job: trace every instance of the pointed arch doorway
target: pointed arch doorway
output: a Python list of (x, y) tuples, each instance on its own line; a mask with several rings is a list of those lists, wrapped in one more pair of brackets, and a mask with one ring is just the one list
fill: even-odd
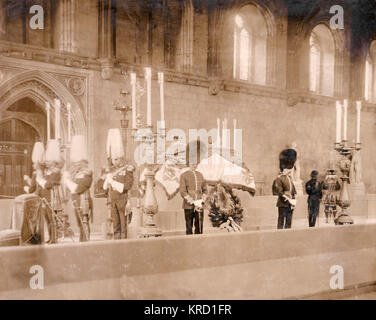
[(0, 196), (16, 196), (23, 193), (23, 174), (31, 175), (32, 170), (31, 157), (33, 144), (37, 141), (46, 142), (46, 102), (50, 102), (50, 110), (51, 138), (55, 138), (54, 129), (54, 120), (55, 116), (54, 99), (59, 99), (61, 103), (61, 112), (60, 135), (64, 153), (64, 147), (67, 143), (68, 134), (67, 111), (67, 104), (71, 103), (71, 135), (80, 134), (87, 136), (86, 118), (80, 105), (63, 84), (47, 73), (38, 70), (34, 70), (21, 73), (3, 83), (0, 87), (0, 132), (4, 133), (3, 138), (0, 133), (0, 145), (4, 148), (0, 155)]

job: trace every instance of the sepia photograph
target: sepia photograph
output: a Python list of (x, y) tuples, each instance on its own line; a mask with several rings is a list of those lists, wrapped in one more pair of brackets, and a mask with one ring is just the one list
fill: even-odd
[(171, 319), (197, 315), (234, 316), (235, 301), (290, 300), (376, 300), (376, 0), (0, 0), (0, 300), (127, 300), (148, 301), (139, 311), (139, 316), (163, 315)]

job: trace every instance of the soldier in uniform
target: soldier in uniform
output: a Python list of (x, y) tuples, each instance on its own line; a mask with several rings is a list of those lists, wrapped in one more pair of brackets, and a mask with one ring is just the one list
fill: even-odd
[(88, 160), (85, 139), (83, 135), (73, 136), (72, 139), (70, 157), (71, 164), (69, 170), (64, 172), (63, 180), (70, 192), (75, 214), (80, 232), (80, 242), (90, 241), (90, 216), (92, 219), (92, 200), (90, 194), (90, 189), (92, 182), (92, 172), (88, 167)]
[(181, 174), (180, 181), (179, 192), (183, 199), (183, 206), (186, 224), (186, 234), (188, 235), (193, 234), (193, 224), (195, 227), (195, 234), (203, 234), (203, 205), (205, 201), (207, 190), (207, 186), (203, 176), (197, 169), (197, 160), (200, 159), (200, 151), (201, 147), (199, 144), (196, 160), (191, 160), (189, 156), (189, 148), (193, 145), (189, 145), (186, 150), (187, 164), (189, 165), (189, 169)]
[(126, 209), (128, 198), (128, 192), (132, 187), (134, 180), (133, 174), (134, 170), (134, 167), (125, 163), (124, 156), (124, 151), (119, 129), (110, 129), (107, 142), (107, 149), (109, 158), (111, 165), (104, 181), (102, 188), (108, 192), (108, 204), (110, 208), (113, 227), (114, 239), (127, 239), (127, 227), (131, 220), (130, 212), (126, 211)]
[(291, 177), (292, 172), (296, 159), (297, 154), (295, 150), (291, 149), (286, 149), (280, 153), (279, 160), (280, 158), (280, 172), (278, 176), (273, 183), (273, 194), (278, 196), (277, 204), (276, 205), (278, 208), (278, 220), (277, 229), (287, 229), (291, 228), (293, 212), (296, 206), (296, 199), (295, 201), (296, 190)]
[(324, 200), (326, 220), (326, 223), (329, 223), (329, 216), (332, 216), (334, 220), (336, 218), (337, 210), (337, 203), (339, 199), (339, 191), (341, 187), (338, 176), (336, 174), (335, 170), (328, 170), (324, 181), (322, 185), (322, 189), (325, 190)]
[(57, 243), (58, 236), (57, 233), (57, 223), (61, 221), (62, 214), (63, 210), (62, 205), (62, 197), (60, 185), (61, 179), (61, 170), (63, 166), (63, 162), (60, 156), (60, 146), (57, 140), (48, 141), (45, 160), (45, 166), (38, 168), (36, 175), (36, 182), (38, 185), (39, 191), (39, 195), (42, 199), (42, 203), (41, 207), (48, 229), (49, 237), (48, 244)]
[(306, 191), (308, 195), (308, 209), (309, 213), (308, 217), (309, 223), (309, 227), (315, 227), (316, 221), (317, 216), (319, 215), (320, 201), (322, 197), (321, 183), (318, 180), (318, 175), (319, 173), (315, 170), (314, 169), (311, 173), (311, 180), (309, 180), (306, 184)]

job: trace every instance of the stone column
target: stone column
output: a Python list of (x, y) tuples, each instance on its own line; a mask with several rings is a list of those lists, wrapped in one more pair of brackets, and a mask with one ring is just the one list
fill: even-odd
[(115, 59), (116, 51), (116, 0), (99, 0), (98, 3), (98, 56), (101, 63), (101, 74), (103, 79), (107, 80), (112, 77)]
[(78, 49), (77, 49), (76, 26), (76, 0), (61, 0), (59, 8), (59, 16), (60, 22), (59, 27), (60, 31), (59, 46), (59, 50), (73, 53), (77, 53)]
[(221, 75), (220, 46), (220, 40), (222, 36), (223, 24), (224, 9), (220, 8), (216, 2), (208, 4), (208, 55), (207, 72), (210, 80), (209, 91), (210, 94), (214, 95), (218, 94), (221, 89), (221, 81), (222, 73)]

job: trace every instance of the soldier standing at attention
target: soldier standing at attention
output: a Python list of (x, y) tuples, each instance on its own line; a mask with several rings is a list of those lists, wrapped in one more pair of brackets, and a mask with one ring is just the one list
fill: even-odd
[(276, 205), (278, 208), (278, 220), (277, 229), (287, 229), (291, 228), (293, 212), (296, 206), (296, 199), (295, 201), (296, 190), (292, 180), (291, 174), (295, 163), (297, 154), (295, 150), (291, 149), (287, 149), (282, 151), (279, 157), (280, 163), (280, 173), (273, 183), (273, 194), (278, 196), (277, 204)]
[(124, 151), (119, 129), (110, 129), (107, 144), (107, 149), (111, 164), (111, 168), (110, 168), (103, 185), (103, 189), (108, 191), (108, 205), (110, 206), (112, 222), (113, 222), (114, 239), (127, 239), (127, 227), (132, 217), (126, 213), (126, 207), (128, 199), (128, 192), (132, 187), (134, 179), (133, 175), (134, 167), (130, 165), (126, 165), (124, 158)]
[(92, 172), (88, 167), (88, 161), (86, 145), (84, 135), (72, 136), (70, 156), (71, 165), (70, 166), (69, 171), (65, 171), (63, 177), (65, 185), (69, 189), (76, 217), (80, 232), (80, 242), (90, 241), (90, 220), (93, 216), (92, 200), (90, 194), (90, 189), (93, 179)]
[[(193, 234), (192, 229), (194, 223), (195, 229), (195, 234), (203, 234), (203, 214), (204, 212), (203, 207), (206, 189), (206, 183), (202, 174), (197, 170), (197, 159), (200, 159), (200, 151), (197, 152), (196, 161), (189, 159), (189, 146), (187, 149), (187, 164), (189, 165), (189, 169), (182, 174), (180, 178), (180, 184), (179, 191), (183, 199), (183, 207), (185, 215), (186, 227), (186, 234), (188, 235)], [(198, 150), (200, 150), (200, 144), (198, 146)]]
[(316, 221), (317, 216), (319, 215), (320, 201), (322, 197), (322, 193), (321, 184), (318, 180), (318, 175), (319, 173), (315, 170), (313, 170), (311, 174), (311, 180), (309, 180), (306, 184), (306, 192), (308, 195), (308, 209), (309, 213), (308, 217), (309, 223), (309, 227), (315, 227)]

